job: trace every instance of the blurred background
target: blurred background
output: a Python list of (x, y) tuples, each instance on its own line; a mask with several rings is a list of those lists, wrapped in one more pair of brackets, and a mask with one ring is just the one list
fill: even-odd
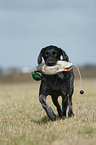
[[(31, 74), (32, 69), (37, 65), (37, 58), (41, 49), (46, 46), (51, 45), (55, 45), (65, 50), (69, 57), (71, 61), (79, 66), (81, 72), (82, 78), (96, 78), (96, 0), (70, 0), (72, 1), (64, 0), (13, 0), (0, 0), (0, 83), (7, 82), (11, 82), (32, 81)], [(79, 77), (77, 73), (75, 73), (75, 77)]]

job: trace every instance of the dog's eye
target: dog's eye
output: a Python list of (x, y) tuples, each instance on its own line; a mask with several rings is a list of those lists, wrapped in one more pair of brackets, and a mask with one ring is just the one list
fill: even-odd
[(45, 56), (48, 56), (50, 54), (47, 52), (46, 51)]
[(56, 57), (57, 56), (57, 52), (53, 52), (54, 57)]

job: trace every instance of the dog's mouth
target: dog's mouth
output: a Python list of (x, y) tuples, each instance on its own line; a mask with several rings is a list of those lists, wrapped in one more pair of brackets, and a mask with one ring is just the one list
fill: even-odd
[(56, 62), (50, 61), (51, 62), (46, 62), (44, 63), (48, 66), (52, 66), (56, 65)]

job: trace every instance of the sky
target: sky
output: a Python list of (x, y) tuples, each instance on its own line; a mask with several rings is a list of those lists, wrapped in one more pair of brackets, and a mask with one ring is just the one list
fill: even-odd
[(63, 49), (68, 55), (71, 61), (72, 62), (78, 65), (92, 64), (96, 64), (96, 0), (0, 0), (0, 67), (8, 68), (9, 67), (25, 67), (23, 66), (33, 67), (37, 66), (37, 58), (42, 48), (43, 48), (49, 45), (54, 45), (59, 47)]

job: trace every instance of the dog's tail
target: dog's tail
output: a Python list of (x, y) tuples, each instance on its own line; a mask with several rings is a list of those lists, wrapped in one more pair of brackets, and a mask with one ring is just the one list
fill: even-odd
[(77, 65), (75, 64), (71, 64), (73, 65), (77, 68), (80, 79), (80, 94), (84, 94), (84, 90), (82, 88), (82, 79), (80, 71)]

